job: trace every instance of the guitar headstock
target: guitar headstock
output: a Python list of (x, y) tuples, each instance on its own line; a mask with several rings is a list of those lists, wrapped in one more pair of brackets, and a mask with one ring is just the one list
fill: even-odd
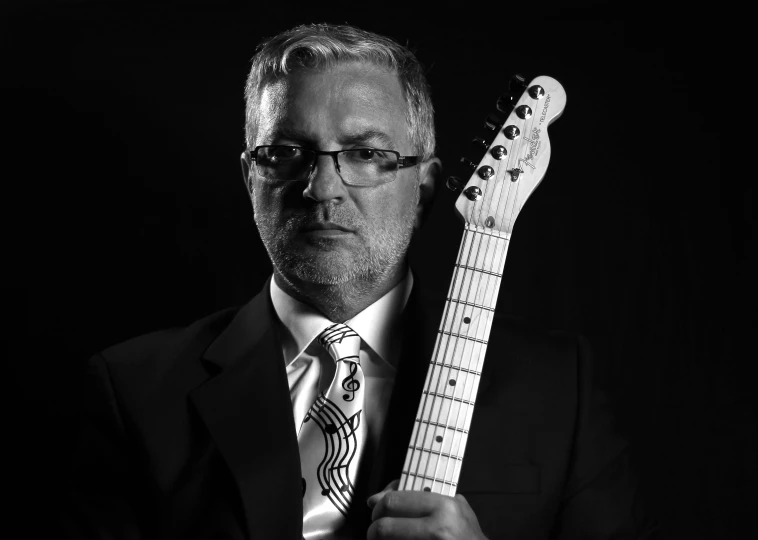
[[(532, 80), (524, 89), (504, 124), (498, 128), (496, 137), (489, 145), (480, 139), (474, 141), (488, 149), (462, 190), (456, 204), (456, 209), (468, 227), (498, 235), (509, 237), (518, 214), (526, 201), (545, 175), (550, 158), (551, 149), (547, 131), (547, 126), (560, 116), (564, 109), (566, 101), (566, 94), (561, 84), (551, 77), (541, 76)], [(498, 110), (507, 110), (508, 105), (498, 100)], [(447, 183), (452, 188), (458, 187), (453, 176)], [(493, 126), (493, 121), (488, 118), (487, 124)]]

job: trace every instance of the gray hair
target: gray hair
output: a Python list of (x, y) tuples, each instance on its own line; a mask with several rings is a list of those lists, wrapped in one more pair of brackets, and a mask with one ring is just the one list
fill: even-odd
[(257, 111), (262, 90), (268, 85), (298, 69), (327, 69), (339, 63), (349, 61), (365, 61), (388, 69), (397, 74), (407, 103), (406, 116), (410, 139), (415, 152), (425, 160), (434, 156), (435, 144), (434, 116), (429, 87), (422, 66), (409, 49), (386, 37), (347, 25), (313, 24), (299, 26), (266, 40), (257, 47), (245, 88), (246, 112), (245, 136), (248, 148), (254, 147), (257, 128)]

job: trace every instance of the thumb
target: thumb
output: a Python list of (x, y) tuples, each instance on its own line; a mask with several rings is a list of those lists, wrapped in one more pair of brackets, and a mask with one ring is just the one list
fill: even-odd
[(399, 483), (399, 478), (389, 483), (382, 491), (371, 496), (367, 500), (367, 504), (372, 510), (377, 503), (383, 496), (387, 492), (397, 490)]

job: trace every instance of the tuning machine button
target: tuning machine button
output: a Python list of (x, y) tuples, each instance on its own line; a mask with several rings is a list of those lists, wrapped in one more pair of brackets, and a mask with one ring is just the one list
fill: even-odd
[(485, 129), (492, 131), (497, 130), (503, 123), (497, 116), (493, 115), (488, 115), (485, 120), (484, 125)]
[(478, 169), (478, 174), (482, 179), (487, 180), (495, 174), (495, 173), (494, 169), (490, 166), (486, 165), (483, 166)]
[(515, 109), (515, 111), (518, 117), (522, 119), (527, 119), (532, 116), (532, 110), (529, 106), (525, 105), (521, 105)]
[(479, 187), (475, 186), (471, 186), (463, 192), (466, 197), (471, 201), (475, 201), (479, 200), (482, 196), (482, 191)]
[(457, 193), (461, 191), (466, 184), (459, 178), (454, 176), (449, 176), (446, 182), (446, 187), (452, 191)]
[(474, 170), (476, 169), (476, 164), (470, 160), (464, 157), (463, 157), (461, 158), (460, 159), (460, 164), (461, 164), (466, 167), (473, 171)]
[(544, 96), (545, 95), (545, 91), (544, 90), (541, 86), (537, 85), (532, 85), (528, 90), (529, 95), (534, 99), (538, 100)]
[(512, 110), (513, 106), (513, 96), (509, 93), (505, 92), (498, 99), (496, 103), (496, 108), (501, 112), (507, 114)]
[(520, 130), (514, 125), (508, 125), (504, 130), (505, 137), (511, 140), (513, 140), (519, 137), (520, 135)]
[(485, 150), (489, 147), (489, 145), (483, 138), (479, 137), (475, 137), (472, 141), (472, 144)]
[(502, 160), (507, 154), (507, 152), (506, 148), (501, 145), (499, 145), (494, 147), (491, 151), (491, 154), (494, 158), (498, 160)]

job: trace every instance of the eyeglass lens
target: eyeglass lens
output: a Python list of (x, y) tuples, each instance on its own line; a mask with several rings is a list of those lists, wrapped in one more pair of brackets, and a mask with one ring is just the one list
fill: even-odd
[[(394, 152), (363, 148), (340, 151), (337, 155), (339, 166), (337, 170), (344, 182), (353, 185), (374, 185), (394, 181), (398, 167), (398, 156)], [(259, 176), (272, 181), (286, 181), (303, 180), (309, 176), (317, 156), (315, 152), (302, 148), (287, 146), (265, 146), (258, 148), (256, 156), (256, 165)]]

